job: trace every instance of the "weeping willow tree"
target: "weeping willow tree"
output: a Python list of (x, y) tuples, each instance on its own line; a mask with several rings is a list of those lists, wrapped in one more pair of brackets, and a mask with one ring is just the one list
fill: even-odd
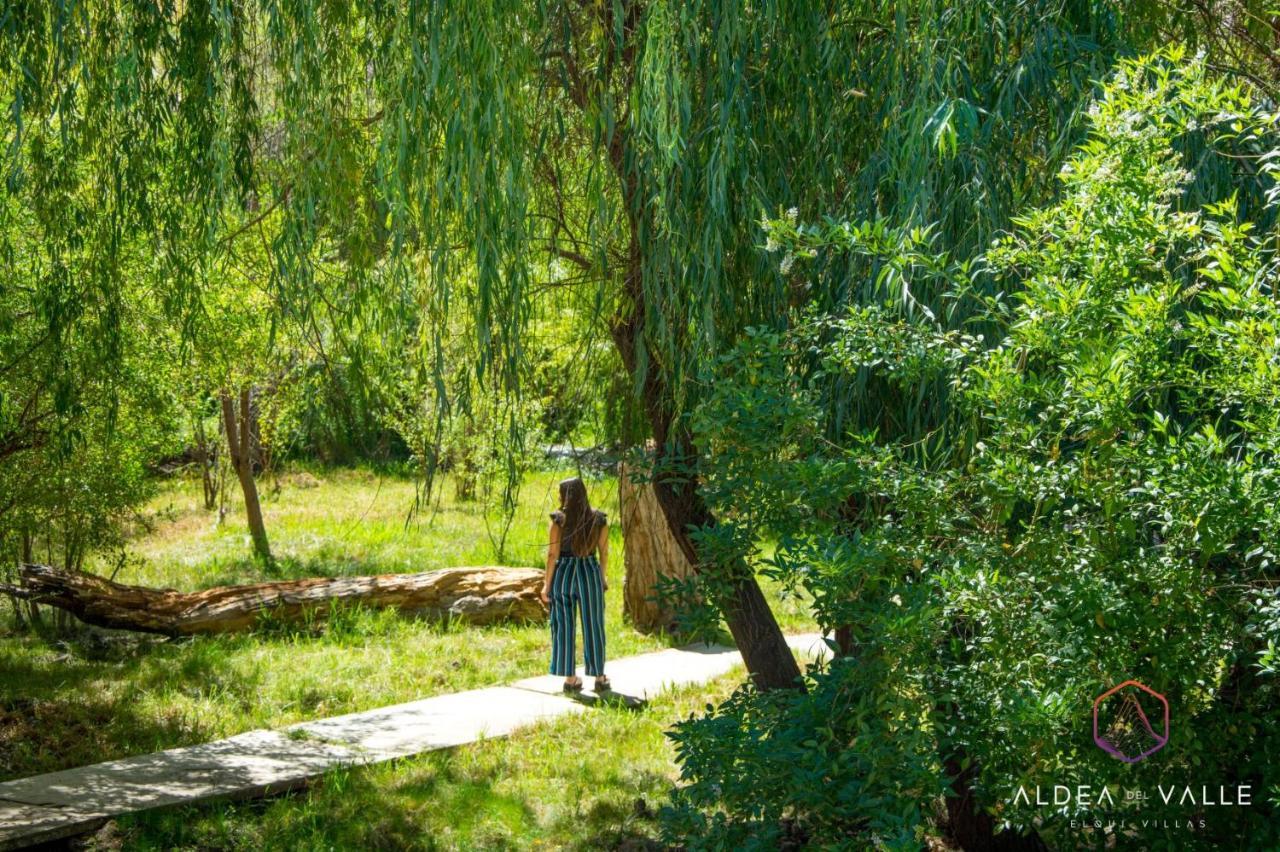
[[(10, 0), (0, 12), (6, 199), (0, 210), (2, 262), (34, 295), (30, 311), (5, 320), (41, 324), (48, 352), (91, 344), (102, 365), (119, 358), (128, 279), (146, 285), (193, 342), (200, 324), (219, 322), (204, 297), (218, 271), (248, 241), (269, 251), (276, 324), (358, 316), (364, 330), (414, 328), (427, 370), (442, 377), (450, 317), (464, 312), (478, 341), (477, 377), (493, 395), (520, 396), (525, 332), (538, 299), (573, 300), (615, 344), (659, 450), (655, 489), (676, 541), (703, 573), (759, 687), (793, 686), (798, 671), (750, 568), (727, 553), (698, 488), (698, 464), (687, 421), (716, 359), (750, 326), (782, 326), (795, 310), (888, 295), (903, 307), (931, 303), (883, 270), (848, 263), (798, 281), (768, 262), (758, 222), (783, 210), (840, 211), (935, 227), (948, 247), (961, 253), (985, 243), (1019, 205), (1041, 193), (1075, 137), (1074, 115), (1115, 55), (1175, 30), (1195, 33), (1200, 7), (1048, 0), (955, 4), (932, 0), (879, 3), (490, 0), (463, 4), (412, 0), (70, 0)], [(874, 387), (852, 387), (835, 416), (889, 416)], [(77, 406), (76, 364), (46, 358), (58, 407)], [(434, 419), (441, 424), (451, 403), (440, 382)]]

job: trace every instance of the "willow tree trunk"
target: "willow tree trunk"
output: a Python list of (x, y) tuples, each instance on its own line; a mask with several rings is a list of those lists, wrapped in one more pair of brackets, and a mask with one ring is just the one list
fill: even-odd
[(947, 815), (945, 825), (949, 838), (967, 852), (1049, 852), (1049, 848), (1033, 829), (1026, 834), (1019, 834), (1008, 828), (998, 831), (995, 818), (980, 808), (972, 786), (978, 775), (978, 764), (966, 762), (961, 753), (944, 759), (944, 768), (952, 783), (951, 795), (946, 796), (945, 805)]
[(660, 579), (684, 580), (694, 574), (694, 566), (685, 555), (670, 530), (651, 483), (645, 480), (633, 481), (632, 477), (641, 472), (623, 462), (619, 468), (619, 498), (621, 527), (625, 545), (624, 554), (623, 612), (634, 626), (643, 631), (674, 630), (677, 621), (671, 607), (656, 599), (656, 591)]
[[(609, 134), (605, 152), (618, 185), (627, 220), (626, 256), (620, 267), (624, 298), (610, 324), (610, 331), (626, 371), (639, 386), (639, 400), (645, 410), (658, 454), (654, 490), (671, 534), (691, 564), (700, 564), (690, 530), (715, 526), (716, 519), (699, 492), (693, 439), (684, 420), (678, 417), (677, 390), (669, 386), (672, 374), (647, 351), (645, 325), (650, 311), (659, 309), (645, 289), (645, 235), (652, 233), (651, 202), (639, 180), (630, 124), (622, 121)], [(714, 602), (722, 613), (756, 687), (762, 690), (803, 688), (799, 667), (749, 565), (740, 559), (734, 564), (706, 566), (701, 569), (715, 571), (717, 594)], [(607, 49), (603, 86), (608, 89), (612, 72), (635, 73), (638, 50), (640, 4), (630, 4), (621, 21), (614, 18), (618, 4), (600, 4), (604, 32), (622, 35), (620, 50)], [(587, 78), (569, 49), (562, 54), (569, 72), (568, 95), (586, 117), (594, 110), (589, 89), (579, 82)], [(662, 471), (664, 461), (673, 461), (682, 472)]]
[[(642, 378), (640, 397), (651, 425), (656, 449), (654, 491), (672, 537), (691, 564), (699, 565), (696, 547), (689, 530), (714, 527), (717, 521), (699, 492), (692, 435), (676, 419), (672, 394), (663, 382), (658, 367), (651, 365), (643, 371), (639, 370), (637, 353), (643, 342), (645, 316), (637, 228), (632, 227), (631, 264), (624, 284), (632, 302), (630, 309), (614, 321), (611, 332), (626, 370), (634, 377)], [(713, 602), (723, 615), (755, 686), (761, 690), (803, 688), (798, 664), (749, 565), (740, 560), (736, 564), (715, 565), (707, 569), (715, 572), (717, 595)]]
[(260, 502), (252, 467), (254, 442), (252, 424), (251, 390), (246, 387), (241, 389), (239, 396), (239, 413), (237, 417), (235, 401), (228, 390), (221, 391), (220, 399), (231, 465), (235, 470), (240, 483), (244, 499), (247, 521), (256, 555), (265, 561), (272, 559)]

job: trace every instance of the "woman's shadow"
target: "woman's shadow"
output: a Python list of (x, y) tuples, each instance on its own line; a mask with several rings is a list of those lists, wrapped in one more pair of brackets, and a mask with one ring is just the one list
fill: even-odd
[(537, 692), (547, 695), (556, 695), (566, 697), (578, 703), (588, 706), (616, 707), (631, 710), (638, 710), (647, 706), (647, 699), (642, 696), (633, 695), (611, 689), (598, 692), (590, 687), (590, 683), (584, 683), (582, 690), (572, 691), (564, 690), (562, 686), (563, 681), (558, 676), (542, 675), (513, 682), (509, 685), (515, 688)]
[(612, 690), (597, 693), (584, 687), (581, 691), (563, 692), (563, 694), (577, 702), (589, 706), (599, 706), (612, 707), (630, 710), (641, 710), (647, 705), (647, 701), (642, 697), (634, 696)]

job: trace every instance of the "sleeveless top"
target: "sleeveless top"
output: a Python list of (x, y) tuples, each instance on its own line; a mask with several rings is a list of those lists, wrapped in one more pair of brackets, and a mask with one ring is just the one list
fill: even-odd
[[(572, 549), (571, 535), (564, 529), (565, 517), (563, 512), (557, 511), (550, 514), (553, 523), (561, 528), (560, 549), (557, 558), (578, 556), (585, 557), (594, 555), (599, 544), (593, 543), (589, 551), (583, 554), (575, 554)], [(597, 510), (591, 510), (595, 520), (595, 527), (597, 531), (607, 523), (607, 517), (604, 512)]]

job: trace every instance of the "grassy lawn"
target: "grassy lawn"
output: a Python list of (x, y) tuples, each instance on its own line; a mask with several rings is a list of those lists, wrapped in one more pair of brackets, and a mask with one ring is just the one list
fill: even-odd
[(664, 695), (641, 710), (603, 707), (528, 728), (511, 737), (356, 770), (330, 773), (300, 793), (267, 800), (168, 810), (121, 819), (118, 838), (130, 849), (284, 849), (307, 850), (356, 849), (642, 849), (658, 830), (654, 814), (677, 776), (673, 750), (663, 733), (671, 724), (700, 710), (706, 702), (726, 696), (742, 678), (741, 669), (711, 684)]
[[(511, 625), (481, 628), (408, 619), (389, 612), (354, 611), (340, 615), (317, 632), (269, 630), (250, 635), (169, 640), (121, 634), (79, 633), (65, 637), (37, 637), (0, 627), (0, 780), (220, 738), (255, 728), (267, 728), (498, 683), (546, 671), (548, 642), (546, 625)], [(566, 474), (552, 470), (529, 477), (501, 560), (486, 533), (486, 519), (477, 503), (456, 503), (447, 482), (440, 504), (406, 522), (415, 494), (412, 480), (360, 470), (328, 470), (290, 473), (265, 501), (266, 524), (279, 562), (269, 574), (251, 558), (239, 506), (233, 502), (223, 525), (200, 506), (199, 483), (178, 479), (165, 482), (149, 506), (116, 577), (123, 582), (190, 589), (275, 577), (416, 571), (465, 564), (541, 565), (547, 515), (555, 506), (555, 483)], [(617, 657), (665, 647), (671, 639), (634, 632), (621, 618), (622, 541), (615, 524), (607, 615), (609, 656)], [(334, 784), (391, 785), (385, 795), (408, 796), (417, 786), (445, 782), (407, 781), (402, 772), (438, 774), (470, 764), (463, 751), (396, 768), (353, 773), (354, 780), (327, 782), (309, 796), (321, 795)], [(625, 775), (637, 767), (631, 745), (606, 736), (594, 761)], [(787, 630), (812, 629), (802, 604), (767, 589)], [(594, 502), (617, 519), (616, 479), (589, 481)], [(494, 759), (529, 761), (533, 773), (540, 757), (501, 752), (514, 747), (495, 743), (480, 750)], [(532, 801), (543, 787), (550, 803), (563, 794), (550, 776), (525, 790)], [(567, 724), (640, 724), (633, 715), (605, 714), (602, 721), (575, 721)], [(649, 740), (654, 760), (666, 767), (671, 758), (656, 735)], [(110, 572), (119, 556), (103, 553), (89, 569)], [(660, 708), (641, 715), (660, 728)], [(265, 813), (260, 830), (273, 830)], [(541, 816), (528, 824), (548, 826)]]
[[(272, 576), (277, 578), (413, 572), (464, 565), (502, 564), (535, 567), (543, 565), (548, 514), (558, 507), (557, 481), (571, 473), (558, 471), (539, 472), (527, 478), (521, 492), (517, 512), (500, 555), (488, 531), (499, 532), (496, 514), (487, 515), (478, 501), (455, 501), (453, 483), (446, 481), (431, 503), (412, 513), (417, 495), (412, 478), (364, 469), (297, 470), (260, 481), (265, 521), (276, 562)], [(228, 488), (228, 511), (224, 523), (217, 524), (217, 513), (203, 510), (199, 483), (185, 478), (167, 481), (145, 508), (136, 538), (130, 542), (126, 564), (116, 578), (124, 582), (189, 589), (261, 580), (265, 574), (253, 557), (237, 487)], [(593, 503), (609, 514), (616, 527), (618, 492), (616, 477), (587, 479)], [(118, 554), (101, 554), (98, 569), (112, 570)], [(615, 527), (612, 542), (620, 548), (622, 538)]]

